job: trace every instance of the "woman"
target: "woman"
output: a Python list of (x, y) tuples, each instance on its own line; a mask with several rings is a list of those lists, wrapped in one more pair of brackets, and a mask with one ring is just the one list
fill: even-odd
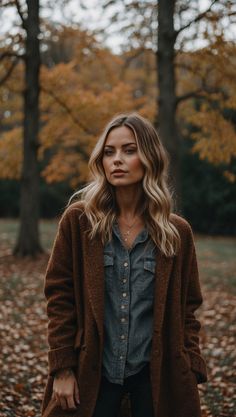
[(172, 201), (167, 185), (167, 156), (154, 128), (147, 120), (137, 114), (117, 115), (108, 125), (96, 145), (90, 159), (89, 165), (93, 178), (85, 188), (75, 194), (80, 200), (68, 206), (61, 218), (53, 249), (46, 272), (45, 293), (47, 300), (49, 356), (49, 375), (43, 401), (43, 417), (75, 416), (80, 417), (114, 417), (118, 415), (122, 398), (129, 392), (132, 417), (201, 417), (197, 384), (207, 381), (206, 365), (199, 348), (199, 332), (201, 325), (193, 313), (202, 303), (193, 235), (189, 223), (178, 215), (171, 213)]

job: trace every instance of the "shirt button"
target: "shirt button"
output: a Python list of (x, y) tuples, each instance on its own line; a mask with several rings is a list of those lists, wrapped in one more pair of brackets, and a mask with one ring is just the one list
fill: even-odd
[(123, 359), (123, 356), (122, 355), (118, 358)]
[(126, 263), (125, 261), (124, 266), (127, 267), (128, 265), (127, 261)]
[(125, 318), (121, 318), (121, 322), (125, 322), (126, 319)]
[(125, 335), (121, 335), (121, 339), (125, 339)]
[(125, 279), (123, 279), (123, 283), (126, 283), (128, 281)]
[(127, 295), (127, 293), (123, 293), (123, 297), (126, 297)]
[(125, 307), (125, 305), (121, 305), (121, 309), (124, 309)]

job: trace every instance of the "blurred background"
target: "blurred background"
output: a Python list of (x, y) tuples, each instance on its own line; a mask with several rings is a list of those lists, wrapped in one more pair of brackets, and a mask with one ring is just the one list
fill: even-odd
[(42, 1), (15, 1), (2, 0), (0, 9), (1, 17), (0, 60), (0, 217), (20, 217), (22, 232), (16, 249), (18, 253), (37, 253), (40, 247), (37, 226), (39, 218), (51, 218), (61, 213), (70, 195), (88, 179), (87, 162), (95, 142), (107, 122), (115, 113), (136, 110), (154, 123), (171, 157), (170, 173), (178, 211), (189, 219), (197, 232), (223, 235), (236, 235), (235, 213), (236, 209), (236, 136), (235, 132), (236, 114), (236, 2), (224, 1), (120, 1), (92, 0), (84, 2), (78, 0)]
[(117, 113), (135, 110), (153, 122), (170, 157), (170, 186), (174, 194), (175, 210), (189, 221), (195, 233), (201, 281), (205, 303), (198, 313), (204, 325), (201, 331), (201, 344), (209, 369), (209, 382), (200, 387), (203, 416), (222, 417), (235, 415), (236, 402), (235, 351), (235, 327), (236, 187), (236, 6), (235, 0), (155, 0), (83, 0), (0, 0), (0, 228), (1, 318), (5, 321), (1, 329), (4, 333), (1, 362), (5, 373), (0, 378), (0, 387), (5, 392), (4, 401), (0, 400), (0, 416), (18, 416), (38, 416), (43, 387), (47, 370), (45, 332), (46, 321), (42, 291), (44, 272), (59, 218), (73, 192), (81, 187), (89, 179), (87, 165), (91, 150), (107, 122)]

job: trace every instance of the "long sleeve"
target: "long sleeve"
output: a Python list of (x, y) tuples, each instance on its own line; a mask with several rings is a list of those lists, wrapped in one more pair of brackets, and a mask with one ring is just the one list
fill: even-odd
[(196, 318), (194, 313), (201, 305), (203, 301), (200, 284), (199, 277), (196, 253), (193, 236), (191, 228), (190, 229), (190, 233), (188, 245), (188, 257), (189, 261), (188, 276), (188, 282), (186, 302), (185, 317), (185, 324), (184, 339), (185, 347), (189, 355), (191, 363), (191, 368), (196, 374), (198, 383), (205, 382), (207, 381), (207, 373), (206, 364), (204, 360), (201, 355), (199, 344), (199, 332), (201, 328), (201, 323)]
[(72, 247), (71, 236), (71, 226), (67, 215), (64, 215), (60, 221), (57, 234), (54, 243), (51, 255), (47, 267), (45, 279), (44, 291), (47, 302), (48, 328), (48, 338), (49, 350), (48, 354), (49, 374), (52, 375), (58, 370), (67, 367), (72, 367), (76, 366), (77, 362), (76, 350), (74, 348), (74, 341), (77, 327), (74, 292), (73, 277)]

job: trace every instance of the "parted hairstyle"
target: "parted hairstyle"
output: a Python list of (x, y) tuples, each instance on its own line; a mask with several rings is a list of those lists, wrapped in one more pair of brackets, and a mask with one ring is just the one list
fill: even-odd
[(161, 252), (167, 256), (175, 256), (180, 246), (180, 238), (177, 228), (170, 222), (170, 214), (173, 207), (172, 195), (167, 184), (169, 159), (168, 155), (161, 142), (155, 129), (151, 123), (145, 118), (136, 113), (118, 114), (108, 123), (96, 144), (91, 155), (88, 166), (91, 174), (91, 181), (84, 187), (71, 196), (69, 203), (76, 197), (83, 201), (84, 211), (91, 225), (90, 237), (94, 238), (98, 233), (101, 237), (103, 243), (111, 239), (112, 235), (112, 226), (118, 215), (118, 209), (115, 196), (115, 188), (107, 181), (103, 167), (102, 161), (104, 152), (104, 148), (108, 134), (115, 128), (125, 126), (132, 130), (136, 140), (139, 156), (144, 168), (144, 176), (142, 180), (142, 185), (144, 196), (140, 210), (145, 221), (147, 229), (154, 242), (159, 248)]

